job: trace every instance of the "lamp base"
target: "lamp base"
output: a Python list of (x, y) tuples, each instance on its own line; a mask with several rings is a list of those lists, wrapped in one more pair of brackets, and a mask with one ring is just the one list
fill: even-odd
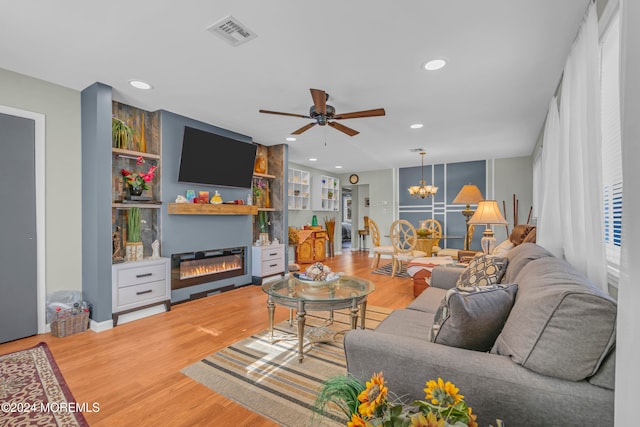
[(474, 212), (471, 208), (470, 210), (470, 204), (467, 204), (465, 209), (460, 212), (464, 215), (465, 219), (466, 217), (465, 223), (466, 221), (466, 232), (464, 242), (464, 250), (469, 250), (470, 248), (470, 243), (471, 239), (469, 235), (469, 226), (468, 222), (469, 220), (473, 215), (475, 211)]
[(489, 255), (492, 253), (495, 247), (496, 241), (493, 230), (487, 226), (484, 232), (483, 231), (483, 236), (481, 240), (481, 244), (484, 254)]

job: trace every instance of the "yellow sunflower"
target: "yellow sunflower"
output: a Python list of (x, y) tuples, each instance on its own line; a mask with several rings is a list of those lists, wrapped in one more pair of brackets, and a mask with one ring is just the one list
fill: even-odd
[(426, 400), (430, 399), (432, 404), (442, 406), (452, 406), (462, 401), (465, 396), (458, 394), (459, 390), (455, 385), (448, 381), (446, 383), (440, 378), (438, 378), (437, 382), (433, 380), (429, 380), (426, 384), (427, 387), (424, 390), (426, 394)]
[(477, 416), (476, 415), (472, 413), (472, 408), (470, 407), (467, 408), (469, 417), (468, 427), (478, 427), (478, 423), (476, 422), (477, 418)]
[(364, 416), (371, 416), (375, 410), (377, 406), (385, 401), (387, 394), (387, 388), (384, 383), (384, 379), (381, 372), (378, 374), (373, 374), (370, 381), (366, 382), (366, 389), (362, 391), (358, 397), (358, 400), (362, 403), (359, 405), (358, 412)]
[(421, 413), (416, 414), (411, 417), (411, 422), (410, 427), (445, 427), (445, 423), (444, 419), (439, 419), (434, 413), (428, 412), (426, 416)]
[(356, 414), (352, 414), (352, 416), (351, 420), (347, 422), (347, 427), (367, 427), (371, 426), (371, 424), (364, 420), (360, 415)]

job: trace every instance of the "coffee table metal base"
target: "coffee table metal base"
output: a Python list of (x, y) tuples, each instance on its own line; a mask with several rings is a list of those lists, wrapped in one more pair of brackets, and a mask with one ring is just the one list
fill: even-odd
[(360, 325), (361, 329), (365, 329), (366, 309), (366, 295), (348, 300), (329, 302), (316, 302), (300, 300), (295, 302), (290, 300), (275, 298), (270, 295), (267, 300), (267, 304), (269, 319), (270, 341), (275, 342), (280, 340), (274, 337), (274, 316), (276, 304), (285, 306), (290, 308), (289, 324), (293, 326), (293, 306), (295, 305), (296, 310), (298, 353), (298, 359), (301, 363), (304, 358), (305, 339), (311, 344), (318, 342), (330, 342), (334, 340), (336, 335), (345, 331), (335, 331), (325, 326), (309, 328), (305, 331), (306, 314), (305, 310), (314, 311), (330, 311), (330, 316), (329, 323), (333, 323), (333, 311), (339, 309), (350, 308), (351, 328), (356, 330), (359, 316), (361, 320)]

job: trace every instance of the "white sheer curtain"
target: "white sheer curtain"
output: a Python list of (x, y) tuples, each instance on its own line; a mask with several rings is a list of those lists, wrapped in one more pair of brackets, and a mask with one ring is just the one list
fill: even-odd
[(556, 213), (551, 213), (556, 194), (544, 195), (543, 211), (540, 219), (541, 235), (538, 240), (540, 244), (558, 256), (563, 256), (571, 264), (586, 275), (597, 286), (607, 292), (606, 269), (603, 234), (601, 167), (600, 163), (601, 143), (600, 120), (600, 63), (596, 6), (592, 3), (567, 60), (564, 71), (559, 112), (559, 123), (560, 133), (557, 144), (550, 143), (543, 148), (543, 160), (547, 160), (550, 164), (543, 164), (544, 180), (543, 188), (557, 193)]
[(558, 183), (560, 179), (561, 167), (560, 163), (561, 141), (560, 122), (556, 97), (553, 97), (549, 105), (544, 131), (542, 154), (540, 191), (541, 195), (537, 226), (537, 242), (556, 256), (563, 257), (562, 213), (560, 207), (560, 190)]

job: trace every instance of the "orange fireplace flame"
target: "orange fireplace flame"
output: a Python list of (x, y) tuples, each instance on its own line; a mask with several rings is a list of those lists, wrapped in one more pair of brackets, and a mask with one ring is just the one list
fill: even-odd
[(201, 264), (192, 266), (184, 265), (188, 263), (181, 264), (180, 269), (180, 279), (186, 279), (224, 272), (228, 271), (241, 269), (242, 265), (241, 261), (236, 260), (232, 261), (211, 261), (207, 264)]

